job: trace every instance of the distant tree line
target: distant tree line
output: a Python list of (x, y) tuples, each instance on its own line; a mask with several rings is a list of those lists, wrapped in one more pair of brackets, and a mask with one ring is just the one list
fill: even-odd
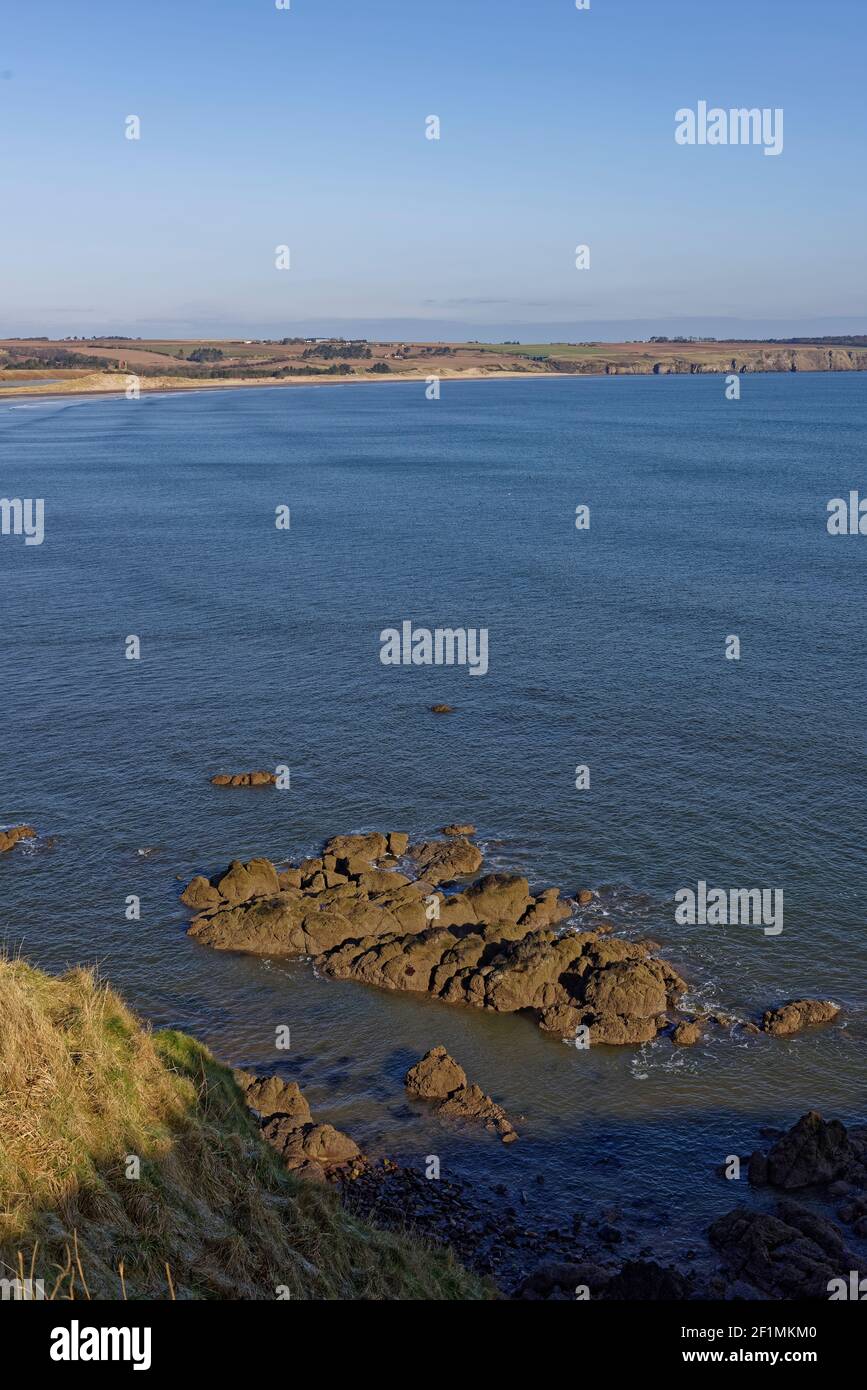
[(306, 348), (302, 354), (302, 359), (309, 359), (315, 357), (327, 360), (339, 357), (346, 359), (364, 359), (373, 357), (371, 349), (362, 343), (324, 343)]

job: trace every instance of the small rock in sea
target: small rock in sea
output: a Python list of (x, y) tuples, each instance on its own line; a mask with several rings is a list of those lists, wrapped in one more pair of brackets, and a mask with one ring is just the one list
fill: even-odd
[(593, 893), (587, 889), (583, 889), (578, 892), (576, 900), (580, 906), (588, 906), (593, 900)]
[(410, 1095), (420, 1099), (436, 1101), (438, 1112), (445, 1116), (480, 1120), (489, 1131), (498, 1133), (504, 1143), (514, 1142), (518, 1136), (505, 1111), (475, 1084), (468, 1084), (466, 1074), (442, 1046), (437, 1046), (429, 1051), (405, 1076), (405, 1086)]
[(212, 785), (222, 787), (249, 787), (271, 785), (275, 785), (277, 780), (276, 774), (266, 770), (259, 770), (246, 773), (232, 774), (218, 774), (210, 778)]
[(677, 1046), (693, 1046), (701, 1040), (702, 1033), (700, 1025), (693, 1021), (685, 1021), (678, 1024), (673, 1031), (672, 1040)]
[(0, 831), (0, 853), (8, 852), (18, 843), (23, 840), (36, 838), (37, 831), (30, 825), (19, 825), (4, 831)]
[(476, 827), (472, 824), (463, 824), (455, 823), (443, 827), (441, 833), (450, 837), (457, 837), (472, 836), (476, 834)]
[(762, 1021), (762, 1030), (774, 1036), (787, 1036), (807, 1028), (830, 1021), (840, 1013), (840, 1006), (829, 1000), (802, 999), (789, 1002), (777, 1008), (765, 1011)]
[(430, 707), (431, 711), (436, 714), (449, 714), (454, 712), (454, 707), (447, 704), (441, 704), (437, 704)]

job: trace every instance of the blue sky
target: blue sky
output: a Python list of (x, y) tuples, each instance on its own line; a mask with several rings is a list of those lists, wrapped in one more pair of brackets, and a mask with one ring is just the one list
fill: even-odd
[[(867, 331), (865, 244), (867, 121), (867, 4), (862, 0), (591, 0), (590, 11), (576, 11), (574, 0), (293, 0), (287, 12), (268, 0), (50, 0), (14, 6), (7, 0), (0, 36), (0, 176), (3, 184), (1, 333), (272, 334), (341, 331), (431, 336), (599, 337), (674, 331)], [(675, 111), (703, 99), (712, 105), (784, 108), (784, 153), (772, 159), (755, 147), (681, 147), (674, 142)], [(141, 140), (126, 140), (123, 122), (130, 113), (141, 117)], [(276, 245), (291, 246), (292, 270), (274, 270)], [(573, 266), (578, 242), (591, 246), (590, 271)], [(424, 138), (428, 115), (440, 116), (441, 140)]]

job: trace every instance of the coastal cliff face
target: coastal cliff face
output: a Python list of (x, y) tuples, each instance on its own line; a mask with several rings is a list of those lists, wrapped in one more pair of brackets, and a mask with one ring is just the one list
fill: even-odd
[[(151, 1033), (110, 990), (85, 969), (51, 977), (19, 960), (0, 960), (0, 1263), (2, 1276), (43, 1282), (46, 1298), (87, 1299), (475, 1299), (491, 1296), (489, 1287), (460, 1267), (446, 1249), (434, 1250), (423, 1238), (374, 1228), (344, 1210), (335, 1192), (298, 1178), (359, 1153), (354, 1144), (327, 1125), (314, 1125), (299, 1094), (291, 1117), (292, 1087), (245, 1086), (200, 1043), (179, 1031)], [(282, 1112), (266, 1133), (248, 1107)]]
[(811, 347), (764, 347), (733, 353), (730, 346), (720, 345), (719, 351), (712, 351), (705, 345), (700, 357), (685, 350), (683, 354), (662, 357), (646, 351), (637, 352), (632, 360), (614, 360), (602, 353), (593, 357), (579, 358), (549, 357), (548, 367), (564, 374), (615, 375), (724, 374), (867, 371), (867, 349)]

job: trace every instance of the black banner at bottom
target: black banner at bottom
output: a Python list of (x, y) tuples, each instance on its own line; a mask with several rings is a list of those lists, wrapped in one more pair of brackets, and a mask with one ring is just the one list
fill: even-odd
[[(7, 1357), (13, 1350), (20, 1368), (59, 1377), (97, 1375), (101, 1369), (143, 1375), (182, 1371), (226, 1374), (233, 1364), (274, 1365), (303, 1347), (320, 1358), (322, 1374), (377, 1361), (377, 1338), (395, 1335), (412, 1345), (416, 1327), (419, 1348), (426, 1347), (431, 1375), (442, 1374), (445, 1363), (458, 1356), (463, 1373), (471, 1372), (475, 1359), (487, 1377), (522, 1336), (551, 1333), (569, 1340), (548, 1347), (553, 1356), (575, 1356), (576, 1374), (621, 1372), (634, 1368), (651, 1375), (676, 1368), (803, 1367), (823, 1374), (859, 1364), (866, 1325), (859, 1299), (834, 1302), (583, 1302), (535, 1305), (500, 1302), (463, 1304), (281, 1303), (116, 1303), (0, 1301), (0, 1327)], [(358, 1337), (352, 1326), (358, 1316)]]

